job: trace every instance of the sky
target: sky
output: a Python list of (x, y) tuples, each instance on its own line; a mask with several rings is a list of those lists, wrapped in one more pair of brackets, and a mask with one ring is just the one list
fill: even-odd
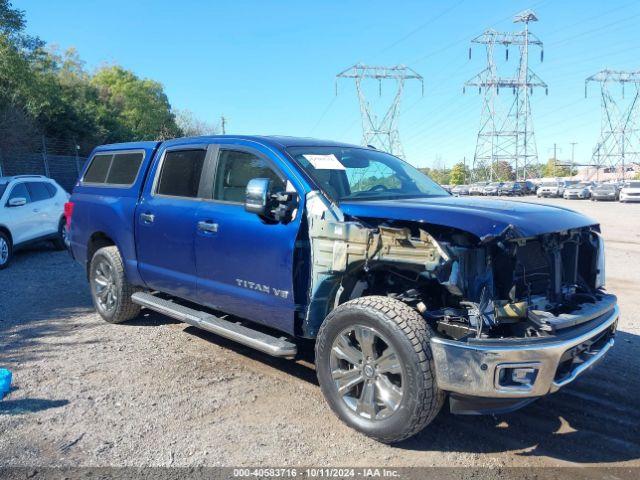
[[(217, 124), (222, 114), (227, 120), (227, 133), (311, 136), (360, 144), (362, 133), (358, 101), (353, 83), (342, 79), (336, 96), (335, 75), (358, 62), (374, 65), (407, 65), (424, 77), (424, 97), (418, 82), (406, 82), (398, 124), (407, 161), (417, 166), (450, 166), (465, 158), (472, 162), (480, 119), (482, 97), (472, 88), (463, 93), (462, 84), (486, 67), (486, 55), (481, 46), (474, 46), (471, 59), (467, 56), (471, 40), (490, 27), (503, 32), (520, 30), (522, 25), (513, 23), (513, 15), (531, 7), (540, 19), (529, 28), (544, 44), (544, 62), (535, 49), (530, 56), (530, 68), (547, 83), (550, 91), (536, 90), (530, 100), (539, 159), (549, 159), (556, 143), (558, 159), (571, 159), (573, 141), (576, 162), (588, 162), (600, 132), (599, 85), (591, 84), (585, 99), (585, 78), (605, 68), (639, 70), (640, 2), (625, 0), (481, 0), (365, 0), (261, 0), (168, 1), (78, 0), (14, 0), (14, 6), (26, 11), (29, 32), (62, 49), (74, 47), (91, 71), (105, 64), (118, 64), (163, 84), (173, 108), (191, 110), (200, 118)], [(368, 85), (366, 92), (377, 112), (383, 109), (395, 87), (389, 83), (379, 97), (376, 85)], [(501, 46), (495, 49), (501, 73), (512, 74), (517, 67), (517, 52), (512, 47), (507, 63)]]

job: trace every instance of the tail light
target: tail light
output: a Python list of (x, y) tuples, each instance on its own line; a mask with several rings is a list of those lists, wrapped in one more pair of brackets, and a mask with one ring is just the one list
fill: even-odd
[(65, 215), (67, 229), (69, 230), (71, 226), (71, 221), (74, 207), (74, 203), (72, 202), (66, 202), (64, 205), (64, 217)]

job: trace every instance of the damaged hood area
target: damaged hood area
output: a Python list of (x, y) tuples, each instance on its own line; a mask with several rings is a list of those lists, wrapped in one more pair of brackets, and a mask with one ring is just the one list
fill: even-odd
[(577, 228), (597, 225), (596, 221), (588, 217), (565, 208), (522, 202), (513, 202), (489, 199), (466, 198), (445, 196), (439, 197), (372, 201), (342, 201), (339, 208), (348, 216), (359, 218), (367, 218), (388, 219), (419, 222), (455, 228), (472, 234), (483, 240), (498, 236), (510, 226), (515, 237), (524, 238)]

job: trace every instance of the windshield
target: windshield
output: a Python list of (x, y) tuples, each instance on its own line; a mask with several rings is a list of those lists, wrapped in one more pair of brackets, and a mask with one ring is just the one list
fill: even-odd
[(327, 194), (337, 201), (350, 200), (374, 200), (419, 197), (448, 196), (448, 192), (427, 176), (407, 163), (393, 156), (383, 152), (361, 148), (341, 147), (296, 147), (286, 150), (321, 187)]
[(630, 188), (640, 188), (640, 182), (634, 181), (630, 182), (628, 184), (629, 189)]
[(611, 184), (604, 184), (597, 187), (600, 190), (615, 190), (615, 186)]
[(558, 186), (558, 182), (542, 182), (541, 186), (546, 187), (556, 187)]
[(5, 191), (8, 184), (7, 183), (4, 183), (0, 184), (0, 196), (1, 198), (4, 193), (4, 191)]

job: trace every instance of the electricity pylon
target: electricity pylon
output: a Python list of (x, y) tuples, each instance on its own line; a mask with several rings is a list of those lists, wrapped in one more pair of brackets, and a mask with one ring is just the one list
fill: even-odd
[[(514, 23), (524, 23), (524, 30), (517, 32), (500, 32), (490, 29), (472, 40), (473, 44), (485, 45), (487, 62), (485, 69), (465, 83), (465, 87), (474, 86), (483, 94), (480, 127), (478, 132), (473, 167), (475, 174), (483, 178), (492, 180), (499, 177), (497, 169), (501, 163), (506, 162), (513, 168), (517, 179), (526, 179), (528, 175), (528, 166), (538, 160), (530, 104), (530, 97), (534, 88), (541, 87), (548, 93), (548, 85), (529, 68), (529, 49), (533, 46), (541, 48), (540, 60), (543, 60), (543, 42), (529, 31), (529, 23), (538, 20), (534, 12), (528, 9), (514, 17)], [(518, 68), (514, 75), (507, 77), (500, 76), (494, 57), (495, 45), (504, 45), (506, 60), (509, 60), (509, 47), (514, 44), (519, 50), (519, 59)], [(513, 101), (500, 102), (499, 94), (501, 88), (513, 92)], [(471, 46), (468, 57), (471, 58)]]
[[(404, 157), (404, 152), (400, 141), (397, 124), (405, 81), (410, 80), (419, 80), (424, 94), (424, 86), (423, 77), (410, 68), (403, 65), (398, 65), (389, 67), (379, 66), (370, 66), (362, 64), (357, 64), (336, 75), (336, 94), (337, 92), (337, 79), (344, 78), (354, 79), (360, 107), (363, 134), (362, 135), (362, 144), (372, 146), (402, 158)], [(390, 105), (384, 111), (384, 115), (379, 118), (365, 94), (363, 83), (365, 79), (377, 80), (380, 98), (382, 94), (382, 81), (395, 81), (396, 90)]]
[[(615, 169), (617, 180), (625, 180), (626, 166), (629, 162), (637, 162), (640, 157), (640, 129), (638, 125), (638, 117), (640, 110), (640, 71), (625, 71), (603, 70), (585, 79), (585, 98), (587, 94), (587, 85), (591, 82), (599, 83), (601, 95), (601, 126), (600, 137), (592, 155), (592, 163), (597, 169), (597, 175), (599, 175), (600, 169), (605, 166)], [(611, 91), (611, 85), (620, 85), (619, 102)], [(630, 85), (632, 89), (632, 95), (625, 98), (625, 85)]]

